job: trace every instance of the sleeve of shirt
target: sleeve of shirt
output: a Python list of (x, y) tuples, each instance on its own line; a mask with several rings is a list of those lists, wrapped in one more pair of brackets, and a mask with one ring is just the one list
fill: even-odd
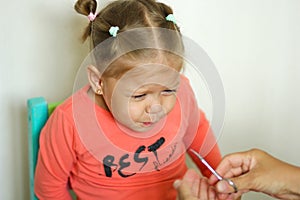
[(72, 199), (69, 193), (69, 189), (68, 182), (71, 171), (76, 161), (76, 157), (75, 153), (73, 149), (74, 145), (74, 129), (72, 125), (71, 120), (67, 120), (62, 110), (56, 109), (52, 115), (51, 115), (41, 133), (40, 138), (40, 146), (36, 170), (35, 173), (34, 188), (35, 186), (35, 193), (40, 200), (67, 200)]
[(182, 104), (188, 116), (184, 116), (186, 117), (188, 126), (186, 135), (184, 137), (184, 142), (187, 148), (187, 152), (198, 167), (203, 175), (209, 177), (211, 173), (194, 154), (189, 151), (189, 149), (192, 149), (199, 153), (213, 168), (217, 167), (222, 158), (216, 139), (210, 126), (210, 124), (205, 115), (204, 112), (199, 109), (195, 96), (187, 78), (183, 78), (182, 81), (183, 94), (186, 94), (180, 99), (183, 99)]
[(203, 112), (201, 110), (200, 112), (200, 121), (198, 129), (194, 139), (189, 147), (187, 152), (198, 167), (203, 175), (207, 177), (208, 177), (212, 174), (211, 173), (207, 168), (194, 154), (189, 151), (189, 149), (192, 149), (200, 153), (201, 156), (204, 157), (207, 162), (215, 169), (218, 165), (220, 162), (222, 158), (216, 139), (210, 127), (210, 125)]

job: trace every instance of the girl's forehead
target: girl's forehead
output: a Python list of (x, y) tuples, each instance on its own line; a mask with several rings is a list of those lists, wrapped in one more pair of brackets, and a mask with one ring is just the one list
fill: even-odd
[(154, 86), (157, 85), (162, 86), (168, 88), (174, 88), (178, 86), (180, 81), (180, 73), (176, 70), (171, 67), (160, 64), (154, 63), (149, 63), (139, 66), (137, 66), (131, 69), (121, 76), (121, 77), (117, 82), (118, 87), (128, 90), (136, 90), (145, 86), (150, 85)]
[(177, 71), (180, 71), (182, 67), (183, 63), (183, 59), (181, 56), (159, 50), (146, 50), (148, 51), (143, 51), (145, 54), (148, 53), (147, 55), (136, 55), (133, 53), (126, 54), (117, 59), (114, 63), (112, 67), (115, 68), (119, 68), (120, 70), (123, 68), (125, 72), (133, 68), (139, 67), (138, 68), (140, 69), (136, 71), (143, 70), (147, 70), (148, 72), (152, 72), (151, 71), (152, 66), (162, 66), (169, 67)]
[(163, 78), (168, 79), (172, 79), (177, 78), (177, 77), (179, 74), (179, 72), (171, 66), (159, 63), (148, 63), (146, 64), (141, 64), (132, 68), (125, 73), (122, 77), (125, 79), (137, 79), (150, 80), (154, 81), (154, 82)]
[(156, 91), (167, 90), (165, 89), (172, 90), (176, 90), (178, 87), (179, 86), (179, 82), (178, 81), (176, 85), (175, 81), (174, 84), (170, 85), (162, 85), (154, 83), (152, 85), (151, 83), (142, 85), (143, 86), (138, 87), (134, 90), (132, 91), (135, 92), (144, 93)]

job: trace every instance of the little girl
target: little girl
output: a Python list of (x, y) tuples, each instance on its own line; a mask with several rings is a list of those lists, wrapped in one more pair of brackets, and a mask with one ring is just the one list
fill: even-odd
[[(75, 6), (76, 11), (87, 16), (90, 22), (82, 39), (90, 38), (93, 49), (90, 54), (95, 62), (87, 68), (89, 84), (75, 93), (57, 108), (50, 117), (42, 131), (40, 138), (40, 148), (35, 177), (35, 192), (39, 199), (48, 199), (63, 200), (72, 199), (67, 189), (72, 188), (79, 200), (120, 199), (165, 199), (175, 200), (177, 195), (176, 190), (172, 187), (174, 180), (182, 178), (187, 169), (185, 162), (185, 152), (190, 149), (200, 152), (212, 166), (216, 167), (221, 159), (219, 149), (203, 112), (198, 108), (194, 95), (187, 79), (180, 72), (183, 66), (183, 58), (184, 48), (179, 28), (174, 18), (172, 9), (163, 3), (159, 3), (154, 0), (118, 0), (109, 4), (96, 15), (97, 4), (95, 0), (78, 0)], [(195, 158), (195, 162), (204, 176), (210, 176), (210, 172)]]

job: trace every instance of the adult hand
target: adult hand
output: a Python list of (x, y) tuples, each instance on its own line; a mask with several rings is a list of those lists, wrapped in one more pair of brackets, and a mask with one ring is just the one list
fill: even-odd
[[(280, 199), (300, 199), (300, 168), (285, 163), (275, 158), (263, 151), (256, 149), (239, 153), (235, 153), (225, 156), (216, 170), (220, 175), (226, 178), (230, 178), (234, 182), (238, 189), (240, 194), (243, 193), (248, 192), (249, 190), (262, 192)], [(228, 194), (233, 192), (233, 188), (225, 181), (218, 181), (215, 176), (211, 176), (209, 182), (210, 184), (214, 184), (218, 193), (224, 193), (218, 197), (224, 199), (228, 198)]]

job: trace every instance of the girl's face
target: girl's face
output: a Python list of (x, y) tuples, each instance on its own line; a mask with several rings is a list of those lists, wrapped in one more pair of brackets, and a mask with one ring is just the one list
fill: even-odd
[(134, 67), (126, 73), (119, 79), (113, 78), (103, 78), (103, 97), (109, 109), (112, 113), (115, 119), (122, 125), (134, 131), (143, 132), (150, 130), (173, 109), (176, 101), (176, 94), (180, 81), (179, 72), (171, 67), (165, 65), (154, 63), (156, 64), (150, 64)]

